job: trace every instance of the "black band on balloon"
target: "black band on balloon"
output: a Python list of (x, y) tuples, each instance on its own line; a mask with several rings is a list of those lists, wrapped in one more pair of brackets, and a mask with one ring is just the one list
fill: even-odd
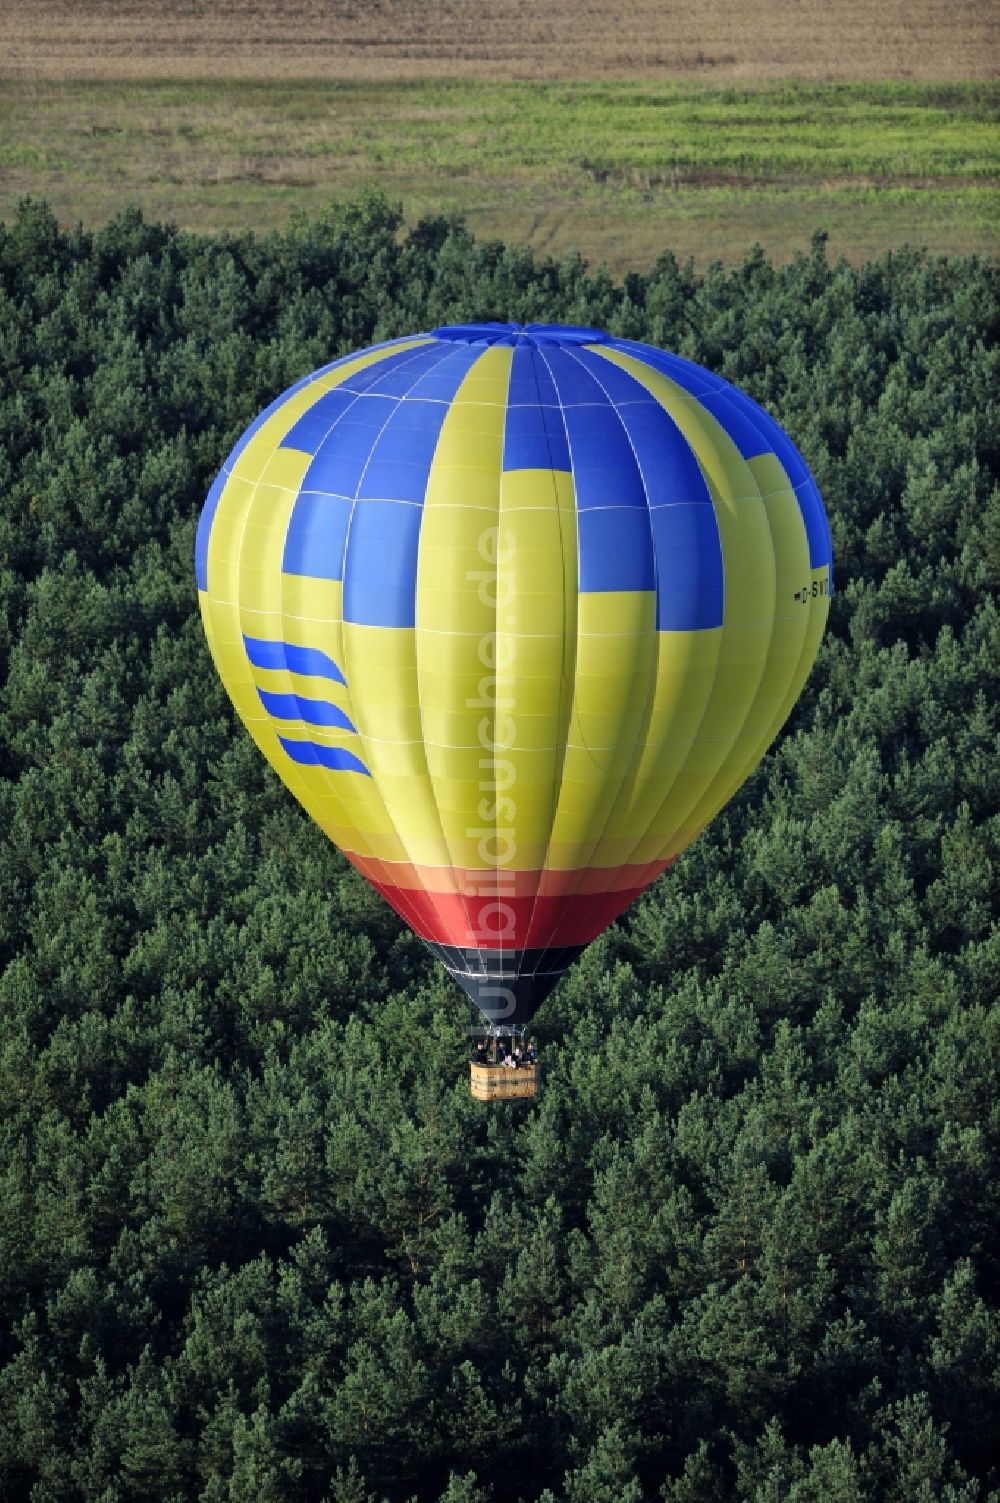
[(528, 1023), (564, 973), (585, 947), (581, 945), (551, 949), (488, 951), (448, 946), (428, 941), (429, 947), (470, 997), (490, 1024), (501, 1027), (505, 1024), (522, 1027)]

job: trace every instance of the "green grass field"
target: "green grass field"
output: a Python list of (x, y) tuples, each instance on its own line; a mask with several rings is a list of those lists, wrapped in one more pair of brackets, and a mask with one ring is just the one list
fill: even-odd
[(428, 212), (459, 211), (479, 233), (519, 240), (556, 256), (573, 249), (618, 271), (645, 267), (666, 246), (699, 262), (737, 259), (757, 240), (779, 261), (804, 246), (817, 226), (829, 231), (831, 248), (855, 261), (908, 241), (941, 252), (995, 251), (997, 243), (997, 119), (1000, 90), (988, 84), (795, 84), (722, 87), (700, 84), (256, 83), (226, 82), (4, 82), (0, 87), (0, 212), (7, 213), (25, 191), (46, 196), (62, 221), (100, 222), (129, 200), (148, 213), (196, 229), (281, 226), (293, 207), (315, 212), (332, 194), (350, 194), (374, 182), (402, 202), (410, 220)]

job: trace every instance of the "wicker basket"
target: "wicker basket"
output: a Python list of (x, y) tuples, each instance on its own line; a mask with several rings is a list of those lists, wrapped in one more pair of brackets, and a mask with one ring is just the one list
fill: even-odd
[(500, 1065), (488, 1065), (472, 1062), (470, 1066), (470, 1078), (471, 1094), (475, 1099), (485, 1101), (520, 1098), (532, 1098), (538, 1096), (540, 1081), (540, 1068), (538, 1064), (524, 1065), (513, 1068)]

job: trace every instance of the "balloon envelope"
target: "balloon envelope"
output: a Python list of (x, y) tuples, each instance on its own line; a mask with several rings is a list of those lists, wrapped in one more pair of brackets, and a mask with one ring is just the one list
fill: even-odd
[(524, 1025), (573, 959), (690, 843), (753, 769), (787, 717), (818, 651), (833, 582), (829, 529), (815, 484), (791, 440), (760, 407), (730, 384), (684, 359), (591, 329), (546, 325), (471, 324), (436, 329), (346, 356), (294, 385), (249, 427), (228, 458), (202, 510), (195, 568), (208, 643), (229, 696), (264, 755), (314, 819), (432, 949), (492, 1021)]

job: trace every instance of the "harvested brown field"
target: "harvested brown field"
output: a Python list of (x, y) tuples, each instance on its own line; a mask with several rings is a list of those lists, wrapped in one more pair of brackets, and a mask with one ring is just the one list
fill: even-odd
[(998, 7), (992, 0), (763, 0), (752, 6), (740, 0), (551, 0), (543, 5), (525, 0), (260, 0), (187, 0), (166, 4), (143, 0), (3, 0), (1, 76), (29, 79), (320, 79), (362, 81), (439, 78), (504, 80), (630, 78), (865, 80), (983, 80), (998, 76)]

